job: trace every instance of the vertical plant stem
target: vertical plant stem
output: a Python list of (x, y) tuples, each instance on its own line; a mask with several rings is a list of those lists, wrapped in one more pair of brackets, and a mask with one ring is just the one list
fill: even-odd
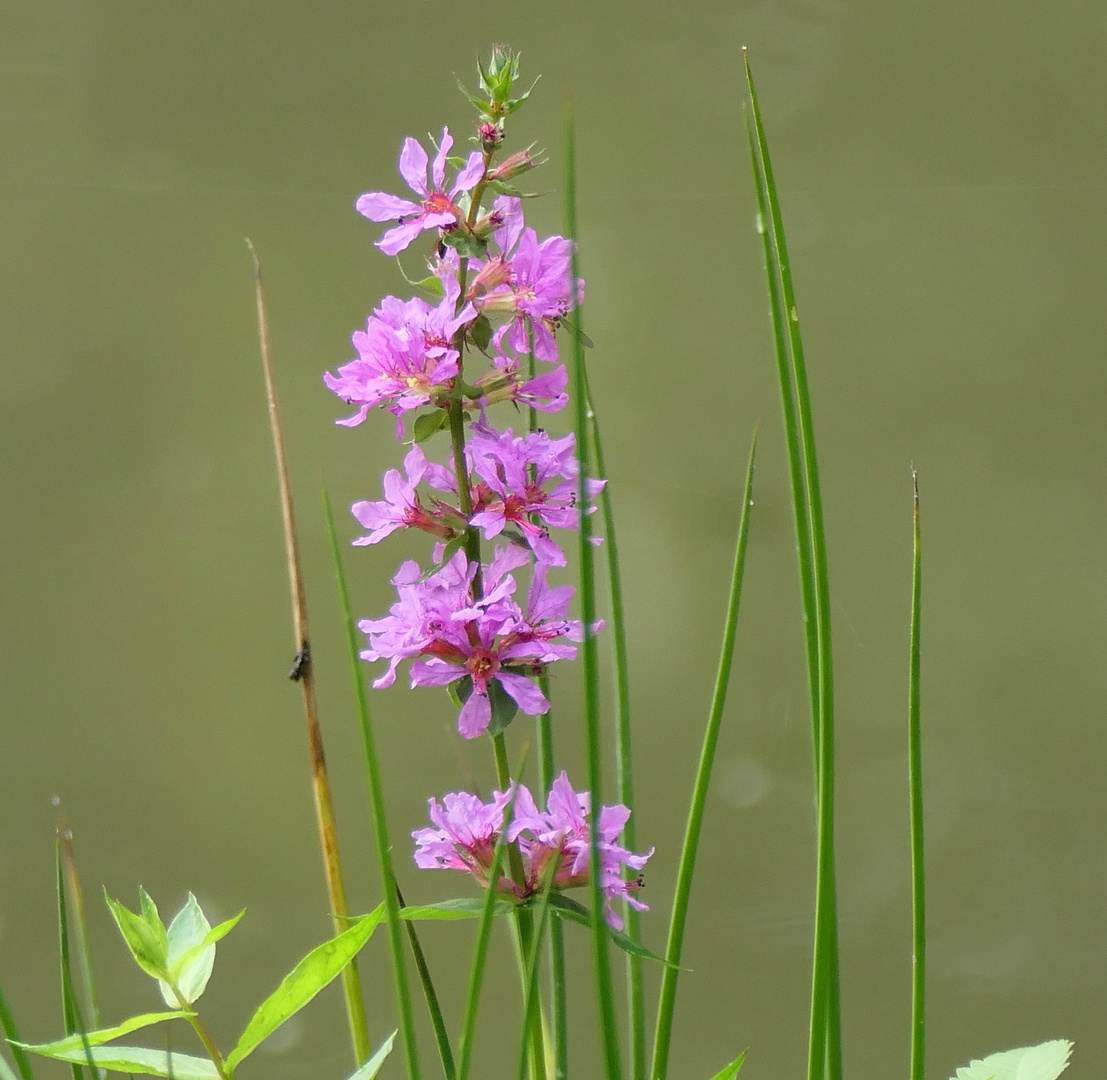
[(577, 452), (582, 480), (579, 496), (581, 510), (579, 526), (580, 608), (583, 627), (582, 649), (584, 689), (584, 710), (589, 786), (593, 811), (593, 826), (590, 830), (590, 892), (591, 896), (593, 959), (606, 1080), (622, 1080), (622, 1068), (608, 949), (608, 936), (604, 921), (600, 873), (599, 832), (595, 826), (602, 803), (602, 765), (600, 735), (600, 705), (598, 660), (594, 626), (596, 614), (594, 552), (591, 542), (590, 501), (583, 479), (593, 475), (587, 388), (584, 359), (582, 308), (575, 293), (578, 270), (575, 171), (575, 143), (572, 111), (570, 107), (566, 120), (566, 212), (567, 234), (571, 247), (571, 288), (574, 304), (568, 321), (572, 345), (572, 378)]
[(667, 966), (663, 969), (650, 1080), (665, 1080), (667, 1070), (680, 960), (699, 839), (730, 677), (747, 548), (756, 444), (755, 432), (748, 460), (720, 658), (682, 848), (665, 957)]
[[(291, 676), (299, 682), (303, 693), (316, 814), (335, 935), (346, 929), (349, 911), (337, 838), (336, 823), (315, 694), (307, 605), (302, 573), (288, 465), (272, 367), (270, 338), (260, 266), (253, 244), (247, 239), (253, 263), (260, 348), (277, 472), (291, 599), (296, 658)], [(356, 961), (352, 960), (341, 973), (355, 1061), (359, 1066), (368, 1060), (371, 1050), (360, 981)]]
[[(69, 942), (68, 914), (61, 842), (61, 834), (59, 829), (56, 842), (56, 883), (58, 911), (60, 975), (64, 1023), (66, 1034), (80, 1033), (92, 1080), (97, 1080), (99, 1072), (94, 1063), (91, 1049), (86, 1036), (87, 1029), (84, 1022), (73, 984)], [(70, 1067), (74, 1080), (83, 1080), (84, 1070), (80, 1064), (71, 1063)]]
[[(626, 640), (626, 624), (616, 530), (609, 484), (605, 484), (599, 495), (604, 534), (610, 605), (609, 632), (611, 636), (614, 686), (614, 721), (618, 802), (634, 811), (634, 799), (628, 652)], [(629, 1080), (644, 1080), (646, 1068), (646, 1026), (642, 959), (629, 953), (625, 956), (626, 970), (629, 1054), (628, 1069)], [(598, 478), (606, 480), (608, 475), (596, 410), (585, 370), (585, 382), (592, 443)], [(633, 942), (641, 942), (641, 915), (631, 904), (624, 904), (626, 932)], [(636, 820), (633, 811), (623, 830), (622, 844), (630, 851), (636, 850)]]
[(551, 863), (550, 870), (543, 888), (537, 909), (536, 924), (536, 931), (531, 949), (525, 958), (524, 973), (523, 1017), (524, 1038), (520, 1040), (517, 1071), (518, 1080), (526, 1080), (526, 1072), (528, 1056), (528, 1039), (526, 1034), (540, 1017), (535, 1005), (538, 998), (537, 979), (543, 932), (547, 924), (550, 891), (556, 864)]
[(1, 986), (0, 987), (0, 1026), (6, 1039), (21, 1080), (35, 1080), (30, 1060), (20, 1045), (22, 1039)]
[[(750, 111), (751, 146), (765, 248), (774, 331), (786, 416), (793, 396), (802, 462), (802, 485), (809, 531), (810, 570), (800, 572), (804, 585), (804, 614), (809, 623), (814, 618), (817, 674), (808, 680), (818, 689), (812, 696), (815, 708), (814, 741), (816, 768), (817, 856), (815, 938), (812, 987), (812, 1017), (809, 1056), (809, 1080), (839, 1080), (842, 1074), (834, 833), (834, 727), (832, 643), (825, 533), (812, 413), (799, 322), (781, 212), (748, 56), (744, 53)], [(802, 563), (805, 553), (800, 518), (797, 513), (797, 533)], [(790, 455), (795, 453), (795, 430), (788, 432)], [(800, 501), (793, 468), (793, 498)], [(808, 636), (808, 663), (812, 655)]]
[[(439, 1052), (445, 1080), (454, 1080), (455, 1072), (454, 1060), (448, 1034), (431, 976), (416, 930), (411, 920), (403, 919), (404, 925), (419, 979), (423, 989), (428, 1011)], [(396, 885), (396, 895), (400, 911), (406, 906), (401, 890)]]
[(921, 670), (921, 594), (922, 580), (920, 507), (917, 473), (912, 469), (913, 499), (913, 567), (909, 675), (908, 752), (911, 845), (913, 944), (910, 1080), (924, 1080), (925, 1060), (926, 927), (925, 904), (924, 842), (920, 680)]
[(323, 491), (324, 512), (332, 553), (350, 667), (360, 723), (367, 786), (370, 798), (377, 861), (386, 913), (390, 953), (392, 962), (394, 992), (409, 1080), (419, 1080), (420, 1072), (411, 998), (408, 981), (399, 905), (392, 860), (392, 849), (387, 821), (379, 763), (367, 692), (361, 669), (358, 645), (345, 574), (329, 497)]

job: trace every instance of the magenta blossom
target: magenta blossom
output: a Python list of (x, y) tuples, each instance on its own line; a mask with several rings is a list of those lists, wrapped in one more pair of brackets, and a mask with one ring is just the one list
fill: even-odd
[(455, 281), (439, 304), (434, 306), (419, 298), (404, 301), (388, 296), (368, 319), (366, 331), (356, 331), (351, 339), (360, 356), (337, 369), (337, 375), (324, 373), (324, 383), (347, 403), (361, 406), (354, 415), (337, 422), (343, 426), (355, 426), (364, 421), (370, 408), (380, 405), (389, 409), (397, 418), (397, 438), (403, 438), (403, 413), (430, 403), (437, 395), (448, 391), (458, 372), (459, 354), (454, 341), (461, 328), (477, 316), (470, 303), (457, 310), (458, 285)]
[[(517, 438), (509, 428), (502, 434), (488, 428), (478, 428), (468, 447), (473, 472), (484, 481), (474, 487), (476, 511), (469, 523), (482, 529), (488, 539), (496, 538), (509, 524), (520, 531), (540, 563), (555, 566), (567, 565), (563, 551), (549, 536), (548, 527), (578, 528), (581, 509), (578, 503), (578, 485), (579, 465), (575, 456), (575, 434), (556, 439), (541, 431)], [(605, 481), (588, 480), (586, 486), (589, 502), (602, 490)]]
[(441, 510), (430, 512), (422, 506), (417, 490), (420, 481), (443, 492), (456, 490), (456, 483), (450, 471), (441, 465), (428, 462), (419, 445), (413, 445), (403, 461), (407, 479), (403, 479), (397, 470), (391, 469), (385, 473), (383, 484), (385, 499), (381, 501), (358, 501), (351, 506), (351, 513), (370, 533), (352, 541), (357, 546), (375, 544), (399, 528), (417, 528), (446, 540), (457, 534), (455, 528), (444, 521)]
[(399, 171), (411, 189), (421, 199), (415, 202), (382, 192), (369, 192), (360, 196), (355, 205), (358, 212), (375, 222), (397, 220), (399, 224), (385, 233), (377, 244), (386, 255), (393, 256), (406, 249), (419, 233), (427, 229), (452, 228), (464, 221), (465, 214), (456, 202), (459, 195), (472, 189), (482, 177), (484, 169), (483, 154), (474, 151), (456, 177), (449, 191), (445, 191), (445, 168), (448, 152), (454, 142), (447, 129), (443, 128), (438, 150), (431, 168), (431, 184), (427, 182), (428, 155), (414, 138), (406, 138), (399, 159)]
[[(425, 828), (412, 833), (416, 843), (415, 862), (421, 868), (459, 869), (471, 873), (481, 885), (488, 887), (493, 854), (505, 824), (505, 814), (514, 797), (513, 819), (507, 829), (506, 843), (516, 845), (523, 871), (521, 881), (515, 881), (502, 869), (495, 887), (521, 901), (541, 893), (548, 881), (557, 890), (589, 883), (590, 796), (573, 790), (565, 772), (560, 773), (549, 794), (545, 811), (539, 810), (527, 786), (513, 783), (507, 792), (496, 792), (488, 805), (475, 796), (460, 792), (446, 795), (441, 806), (435, 799), (429, 800), (430, 817), (436, 828)], [(638, 856), (616, 843), (631, 813), (619, 804), (600, 807), (598, 840), (601, 886), (605, 901), (605, 919), (618, 930), (624, 923), (611, 904), (619, 896), (640, 911), (649, 909), (633, 895), (642, 887), (641, 871), (655, 849)], [(631, 870), (631, 878), (625, 878), (625, 868)]]
[(373, 684), (378, 687), (392, 685), (398, 664), (405, 658), (416, 658), (411, 669), (411, 686), (459, 685), (459, 694), (469, 693), (458, 716), (459, 732), (469, 739), (485, 732), (492, 718), (491, 694), (493, 681), (528, 715), (543, 715), (549, 708), (548, 702), (529, 676), (541, 674), (549, 662), (575, 657), (576, 648), (560, 640), (581, 641), (580, 623), (567, 618), (572, 587), (548, 588), (543, 567), (536, 567), (525, 613), (514, 599), (517, 584), (510, 572), (530, 560), (526, 551), (513, 545), (497, 548), (492, 563), (483, 568), (483, 596), (475, 598), (473, 590), (476, 568), (459, 550), (442, 568), (423, 578), (416, 563), (406, 562), (393, 580), (400, 598), (384, 619), (362, 621), (359, 626), (369, 637), (370, 648), (360, 654), (365, 660), (390, 659), (390, 669)]

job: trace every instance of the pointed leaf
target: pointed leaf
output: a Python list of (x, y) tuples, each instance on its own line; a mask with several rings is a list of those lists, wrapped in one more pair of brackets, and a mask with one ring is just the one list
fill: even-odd
[(347, 1079), (350, 1080), (373, 1080), (377, 1074), (384, 1061), (392, 1051), (394, 1040), (398, 1031), (394, 1031), (368, 1060)]
[(469, 329), (470, 338), (480, 351), (486, 352), (490, 344), (492, 333), (492, 327), (490, 321), (486, 315), (481, 314), (474, 320)]
[[(587, 927), (592, 927), (591, 913), (584, 906), (560, 893), (550, 893), (549, 906), (562, 918)], [(676, 967), (676, 965), (669, 964), (661, 957), (634, 941), (623, 932), (615, 929), (603, 919), (604, 924), (612, 941), (620, 948), (628, 954), (655, 961), (667, 967)]]
[(424, 442), (437, 432), (448, 426), (449, 420), (448, 410), (436, 408), (433, 412), (420, 414), (416, 419), (413, 426), (413, 436), (416, 443)]
[(384, 905), (380, 904), (373, 912), (354, 921), (347, 930), (308, 953), (285, 978), (274, 992), (259, 1006), (227, 1060), (227, 1069), (232, 1070), (266, 1038), (310, 1001), (342, 971), (369, 939), (384, 915)]
[(180, 1018), (185, 1019), (191, 1014), (177, 1010), (172, 1012), (149, 1013), (132, 1017), (116, 1026), (84, 1033), (83, 1036), (79, 1033), (45, 1044), (35, 1044), (15, 1043), (24, 1049), (44, 1056), (69, 1060), (73, 1059), (61, 1057), (61, 1054), (76, 1051), (83, 1053), (84, 1044), (95, 1047), (140, 1029), (163, 1021)]
[(89, 1047), (87, 1052), (82, 1048), (48, 1055), (56, 1059), (85, 1065), (90, 1057), (99, 1068), (113, 1071), (171, 1077), (175, 1080), (220, 1080), (218, 1070), (209, 1059), (152, 1048), (116, 1046)]
[(744, 1050), (735, 1060), (726, 1066), (711, 1079), (713, 1080), (734, 1080), (741, 1068), (746, 1057), (746, 1053)]
[(208, 947), (212, 947), (232, 930), (242, 918), (246, 909), (242, 909), (239, 913), (209, 930), (201, 941), (184, 952), (175, 962), (175, 966), (182, 969), (190, 963), (194, 956)]
[[(160, 933), (146, 918), (131, 911), (124, 905), (110, 897), (105, 890), (105, 899), (120, 931), (138, 965), (149, 974), (156, 978), (161, 978), (166, 974), (168, 946), (167, 935), (159, 919)], [(147, 909), (147, 901), (152, 907), (152, 902), (142, 891), (144, 913)], [(157, 919), (156, 907), (152, 912)]]
[[(428, 920), (454, 920), (480, 917), (484, 907), (484, 899), (457, 898), (427, 905), (405, 907), (399, 911), (402, 919), (415, 921)], [(494, 910), (494, 914), (503, 914), (511, 911), (517, 906), (508, 899), (497, 900)]]
[(159, 980), (159, 986), (163, 999), (171, 1008), (179, 1004), (170, 983), (174, 983), (187, 1004), (192, 1004), (201, 996), (211, 975), (216, 950), (214, 943), (207, 940), (213, 930), (191, 891), (187, 901), (173, 919), (167, 931), (169, 980)]
[(954, 1080), (1056, 1080), (1067, 1066), (1073, 1045), (1069, 1040), (1058, 1039), (1045, 1042), (1035, 1046), (1019, 1048), (991, 1055), (981, 1060), (976, 1060), (957, 1070)]

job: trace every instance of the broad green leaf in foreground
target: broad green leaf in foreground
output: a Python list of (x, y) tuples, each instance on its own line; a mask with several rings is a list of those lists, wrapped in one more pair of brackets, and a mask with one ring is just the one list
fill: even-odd
[(394, 1040), (398, 1031), (394, 1031), (368, 1060), (347, 1079), (350, 1080), (374, 1080), (384, 1061), (392, 1051)]
[(83, 1055), (85, 1044), (93, 1047), (98, 1046), (147, 1026), (171, 1019), (184, 1018), (191, 1014), (180, 1011), (149, 1013), (132, 1017), (116, 1026), (84, 1033), (74, 1034), (47, 1044), (35, 1044), (15, 1043), (22, 1048), (41, 1055), (69, 1061), (74, 1059), (63, 1055), (76, 1051)]
[(49, 1055), (60, 1060), (83, 1065), (88, 1062), (89, 1055), (99, 1068), (124, 1073), (153, 1075), (172, 1078), (176, 1080), (220, 1080), (218, 1070), (209, 1059), (159, 1049), (121, 1046), (94, 1046), (86, 1050), (82, 1047)]
[(711, 1079), (713, 1080), (734, 1080), (743, 1065), (747, 1053), (743, 1051), (737, 1058), (726, 1066)]
[(1073, 1045), (1069, 1040), (1058, 1039), (1045, 1042), (1035, 1046), (1015, 1049), (990, 1055), (983, 1060), (974, 1060), (968, 1065), (958, 1069), (953, 1080), (1056, 1080), (1067, 1066)]
[(231, 1071), (266, 1038), (310, 1001), (342, 971), (369, 939), (384, 915), (383, 903), (372, 912), (354, 921), (347, 930), (308, 953), (284, 979), (275, 991), (259, 1006), (227, 1060), (227, 1066)]
[[(168, 944), (167, 963), (170, 977), (186, 1002), (191, 1005), (201, 996), (211, 975), (216, 949), (211, 926), (191, 891), (187, 901), (173, 919), (167, 931)], [(159, 987), (164, 1001), (172, 1008), (180, 1004), (167, 981), (159, 978)], [(242, 915), (219, 925), (220, 937), (229, 931)]]

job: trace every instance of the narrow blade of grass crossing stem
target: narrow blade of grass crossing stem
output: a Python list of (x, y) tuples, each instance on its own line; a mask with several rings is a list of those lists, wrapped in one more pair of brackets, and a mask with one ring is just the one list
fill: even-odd
[[(291, 600), (296, 652), (291, 677), (300, 683), (303, 692), (317, 821), (335, 933), (346, 928), (349, 911), (337, 838), (337, 829), (315, 694), (307, 604), (302, 572), (288, 464), (272, 366), (270, 337), (260, 265), (255, 249), (247, 237), (246, 242), (252, 258), (260, 349), (277, 473)], [(371, 1050), (360, 980), (356, 961), (352, 961), (341, 975), (356, 1065), (360, 1066), (369, 1058)]]
[(20, 1044), (22, 1039), (1, 986), (0, 987), (0, 1026), (6, 1039), (21, 1080), (35, 1080), (30, 1060)]
[[(809, 672), (815, 716), (814, 731), (817, 819), (816, 919), (812, 988), (812, 1016), (809, 1055), (809, 1080), (840, 1080), (842, 1071), (834, 837), (834, 727), (832, 647), (825, 534), (811, 406), (799, 322), (780, 207), (748, 56), (743, 50), (749, 100), (750, 142), (766, 258), (770, 299), (790, 458), (802, 460), (802, 476), (791, 467), (794, 506), (803, 498), (807, 514), (797, 513), (797, 538), (800, 550), (804, 613), (809, 626), (814, 619), (816, 648), (814, 677)], [(788, 429), (789, 402), (793, 402), (799, 430), (798, 455), (795, 428)], [(810, 535), (805, 553), (803, 517)], [(808, 661), (811, 665), (810, 632), (807, 628)], [(809, 556), (810, 566), (805, 570), (803, 564)]]
[(755, 431), (748, 460), (719, 665), (686, 826), (677, 878), (665, 957), (667, 964), (662, 974), (653, 1057), (650, 1080), (665, 1080), (667, 1070), (680, 960), (700, 833), (730, 678), (748, 539), (756, 445)]
[[(422, 987), (438, 1049), (445, 1080), (454, 1080), (455, 1071), (453, 1054), (433, 981), (413, 921), (407, 919), (403, 921), (419, 979)], [(401, 891), (397, 884), (396, 891), (398, 906), (401, 911), (406, 905)]]
[(63, 868), (78, 946), (81, 956), (81, 966), (86, 996), (90, 1014), (92, 1029), (101, 1028), (101, 1017), (95, 985), (83, 898), (74, 849), (72, 836), (59, 800), (55, 801), (59, 809), (58, 837)]
[[(94, 1063), (91, 1048), (85, 1036), (88, 1029), (85, 1025), (75, 991), (72, 975), (69, 941), (69, 925), (62, 851), (60, 829), (56, 841), (56, 883), (58, 910), (60, 974), (64, 1022), (66, 1034), (80, 1034), (92, 1080), (96, 1080), (100, 1073)], [(71, 1068), (74, 1080), (83, 1080), (84, 1070), (80, 1064), (73, 1062)]]
[[(593, 627), (596, 617), (594, 551), (591, 541), (591, 519), (587, 512), (590, 502), (584, 482), (579, 491), (580, 515), (579, 547), (580, 557), (580, 610), (584, 634), (581, 648), (584, 684), (584, 707), (589, 787), (594, 816), (590, 836), (590, 884), (591, 906), (595, 916), (592, 935), (598, 1010), (607, 1080), (622, 1080), (622, 1068), (608, 949), (608, 936), (602, 924), (603, 898), (600, 879), (599, 831), (595, 826), (602, 800), (601, 790), (602, 764), (600, 738), (600, 703), (597, 647)], [(591, 461), (589, 411), (584, 357), (582, 309), (575, 301), (568, 321), (572, 345), (571, 365), (577, 451), (581, 479), (594, 475)], [(577, 245), (575, 154), (573, 116), (571, 106), (566, 114), (566, 222), (571, 254), (571, 290), (575, 293), (579, 272)]]
[[(603, 524), (610, 604), (609, 632), (611, 636), (615, 695), (614, 718), (616, 757), (616, 782), (619, 802), (634, 811), (633, 764), (630, 713), (629, 671), (625, 615), (615, 522), (609, 484), (605, 484), (599, 496)], [(641, 957), (626, 955), (629, 1060), (628, 1065), (629, 1080), (644, 1080), (646, 1065), (645, 1004)], [(598, 419), (586, 371), (584, 375), (592, 443), (598, 478), (607, 480), (607, 471)], [(635, 942), (641, 942), (641, 914), (629, 904), (624, 904), (626, 933)], [(636, 821), (633, 811), (623, 831), (623, 845), (630, 851), (636, 851)]]
[(925, 913), (925, 890), (920, 678), (921, 674), (921, 597), (922, 577), (920, 508), (917, 473), (912, 469), (913, 499), (913, 565), (909, 671), (908, 754), (910, 803), (913, 936), (913, 951), (910, 1080), (923, 1080), (925, 1063), (926, 922)]
[(514, 816), (515, 799), (514, 794), (505, 811), (504, 824), (494, 848), (488, 879), (491, 884), (486, 892), (475, 941), (461, 1035), (458, 1041), (458, 1055), (455, 1080), (467, 1080), (470, 1065), (485, 966), (496, 905), (497, 894), (494, 884), (498, 882), (506, 848), (506, 838), (508, 827)]
[(395, 995), (407, 1070), (409, 1080), (418, 1080), (420, 1074), (416, 1038), (398, 901), (380, 771), (368, 697), (362, 672), (356, 630), (351, 608), (345, 573), (329, 496), (325, 490), (322, 494), (325, 522), (330, 544), (347, 650), (360, 723), (367, 784), (372, 812), (376, 852), (385, 907)]
[[(551, 921), (547, 918), (553, 874), (549, 872), (541, 895), (534, 927), (534, 936), (532, 945), (526, 958), (522, 1018), (522, 1027), (518, 1059), (517, 1074), (518, 1080), (526, 1080), (528, 1053), (530, 1039), (529, 1034), (538, 1015), (534, 1004), (538, 997), (537, 980), (542, 938), (545, 930)], [(550, 869), (555, 869), (552, 863)]]

